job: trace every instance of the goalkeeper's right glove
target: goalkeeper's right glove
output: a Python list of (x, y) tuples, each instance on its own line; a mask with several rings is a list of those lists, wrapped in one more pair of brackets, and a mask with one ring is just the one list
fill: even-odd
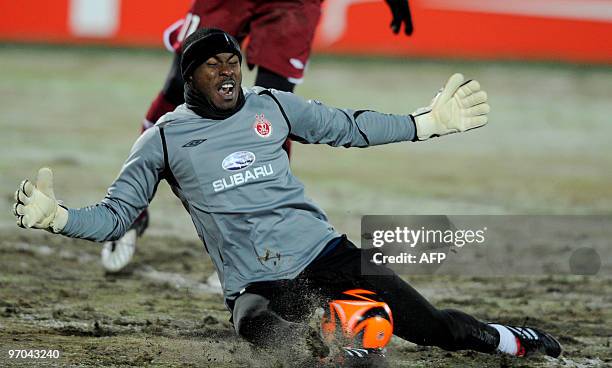
[(13, 207), (13, 213), (17, 219), (17, 225), (24, 228), (35, 228), (48, 230), (57, 233), (63, 229), (67, 222), (68, 218), (68, 212), (66, 208), (60, 206), (54, 195), (53, 188), (53, 172), (48, 168), (41, 168), (38, 173), (35, 186), (28, 180), (23, 180), (15, 194), (15, 203)]
[(456, 73), (450, 77), (444, 88), (435, 96), (430, 106), (415, 111), (412, 115), (416, 128), (416, 140), (426, 140), (430, 138), (470, 130), (487, 124), (490, 107), (487, 103), (488, 98), (486, 92), (481, 90), (479, 82), (472, 80), (465, 81), (462, 74)]

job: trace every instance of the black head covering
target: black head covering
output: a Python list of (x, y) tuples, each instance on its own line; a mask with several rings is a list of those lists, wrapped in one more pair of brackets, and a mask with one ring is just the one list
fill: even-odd
[(231, 53), (237, 55), (241, 64), (242, 60), (242, 56), (239, 44), (236, 39), (227, 33), (220, 29), (212, 28), (201, 28), (190, 35), (184, 42), (182, 46), (181, 69), (182, 78), (186, 81), (191, 76), (197, 67), (213, 56), (222, 53)]
[(184, 96), (187, 107), (199, 115), (204, 118), (220, 120), (226, 119), (241, 109), (245, 102), (245, 98), (241, 87), (238, 90), (238, 98), (236, 106), (232, 109), (226, 110), (220, 110), (211, 104), (212, 103), (194, 87), (190, 80), (195, 69), (211, 57), (220, 53), (231, 53), (238, 56), (240, 63), (242, 62), (242, 56), (239, 45), (236, 39), (222, 30), (214, 28), (203, 28), (197, 30), (185, 40), (182, 47), (181, 68), (181, 72), (184, 82)]

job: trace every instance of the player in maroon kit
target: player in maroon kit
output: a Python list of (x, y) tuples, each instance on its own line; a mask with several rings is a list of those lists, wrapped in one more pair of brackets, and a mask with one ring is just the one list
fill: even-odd
[[(167, 48), (175, 53), (174, 59), (162, 89), (151, 104), (142, 124), (143, 131), (154, 125), (159, 118), (184, 103), (184, 83), (180, 71), (180, 59), (182, 43), (191, 33), (201, 28), (219, 28), (234, 36), (241, 43), (249, 36), (246, 52), (249, 69), (257, 66), (255, 85), (293, 93), (295, 85), (301, 83), (310, 54), (315, 31), (320, 18), (322, 0), (303, 0), (299, 1), (277, 0), (195, 0), (187, 16), (169, 27), (164, 34), (164, 42)], [(107, 272), (117, 272), (124, 268), (130, 261), (135, 251), (136, 240), (145, 230), (148, 225), (148, 214), (146, 209), (137, 219), (130, 230), (119, 240), (105, 243), (102, 252), (102, 263)], [(397, 34), (404, 23), (404, 32), (407, 36), (412, 34), (413, 29), (408, 0), (385, 0), (392, 13), (391, 30)], [(287, 140), (284, 147), (289, 155), (291, 141)]]

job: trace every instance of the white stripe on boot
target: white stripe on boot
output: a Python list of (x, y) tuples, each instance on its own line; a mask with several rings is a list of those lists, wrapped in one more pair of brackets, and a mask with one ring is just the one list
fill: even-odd
[(490, 324), (490, 326), (494, 328), (498, 331), (500, 336), (499, 343), (497, 350), (504, 353), (516, 356), (518, 351), (518, 346), (516, 338), (512, 332), (505, 326), (497, 324)]

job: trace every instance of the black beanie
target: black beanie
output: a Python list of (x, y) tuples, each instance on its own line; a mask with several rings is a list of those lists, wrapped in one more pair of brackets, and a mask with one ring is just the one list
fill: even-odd
[(184, 42), (182, 46), (181, 69), (182, 78), (186, 81), (192, 75), (195, 69), (211, 57), (220, 53), (231, 53), (238, 56), (240, 63), (243, 61), (239, 44), (236, 39), (227, 33), (220, 29), (212, 28), (201, 28), (190, 35)]

